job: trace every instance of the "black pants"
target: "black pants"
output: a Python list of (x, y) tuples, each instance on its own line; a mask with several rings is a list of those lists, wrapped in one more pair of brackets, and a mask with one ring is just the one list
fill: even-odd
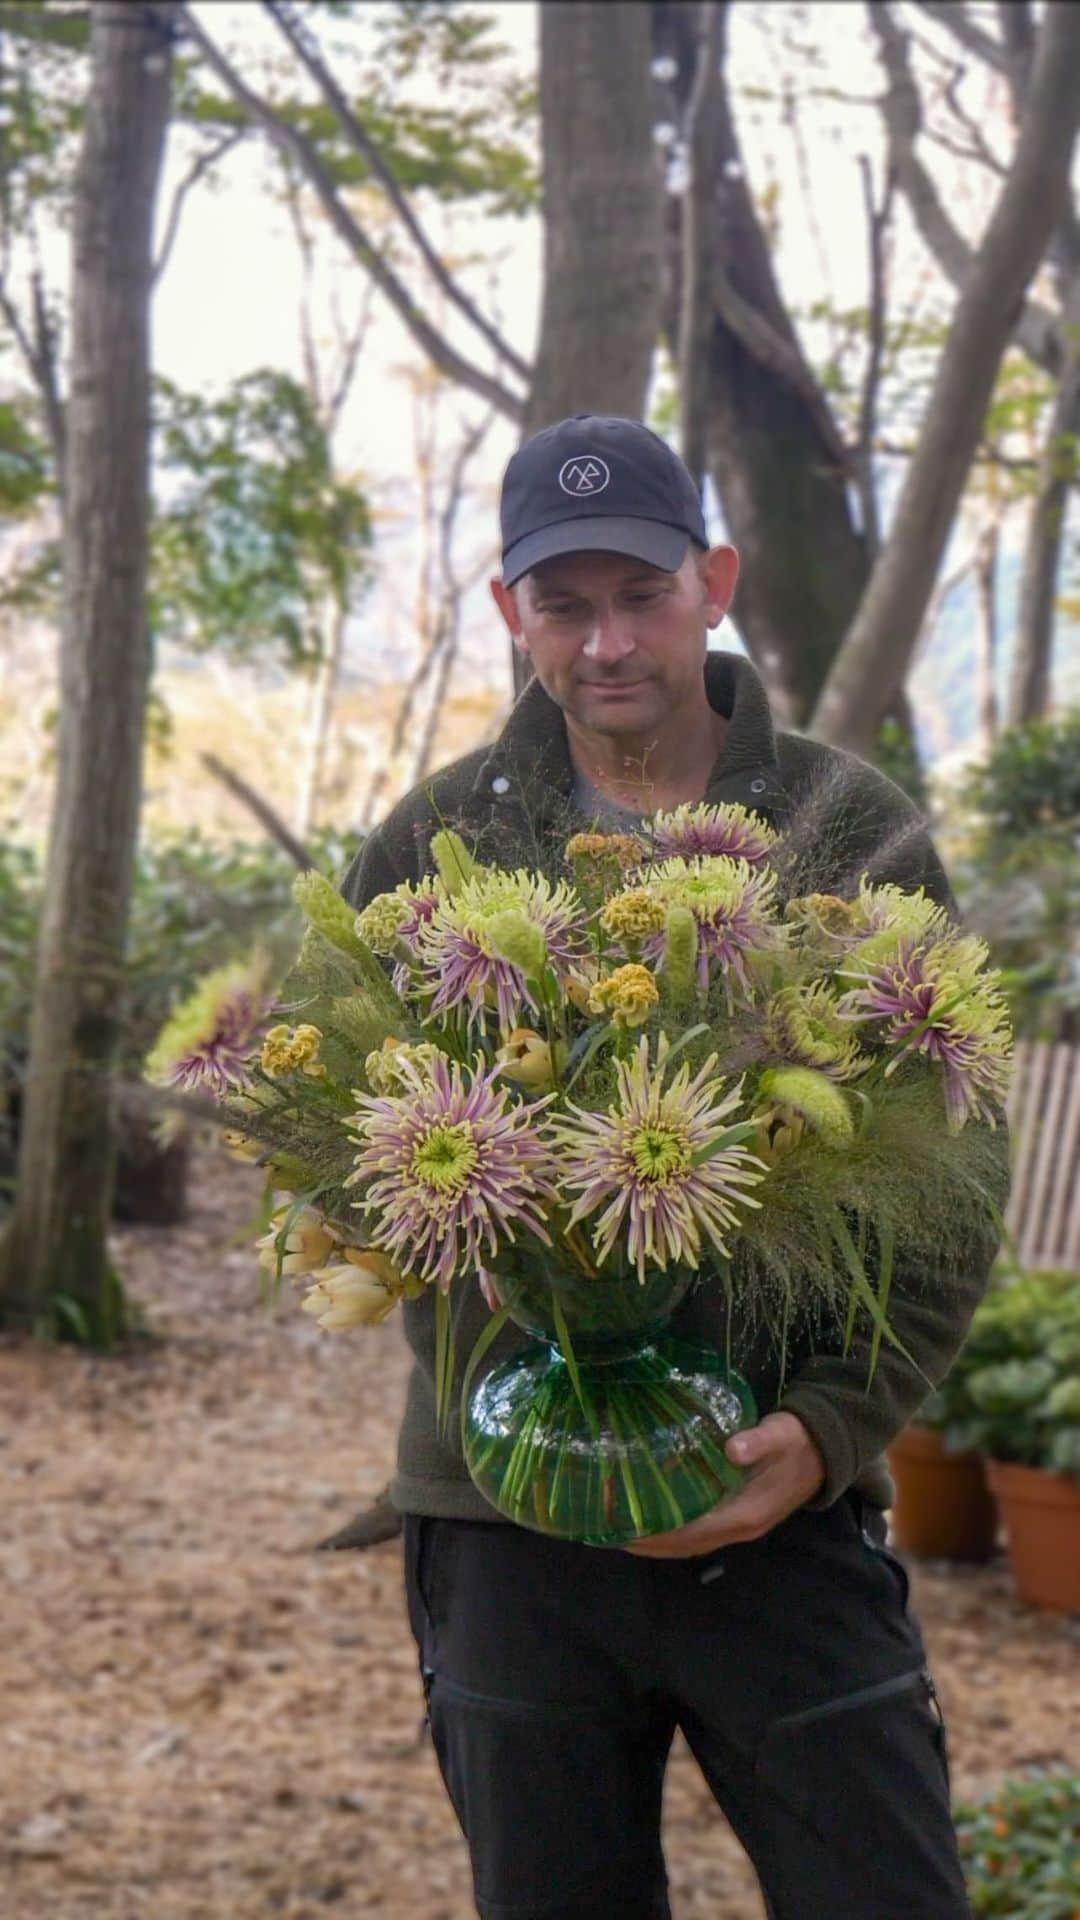
[(883, 1519), (851, 1495), (823, 1513), (800, 1512), (764, 1539), (693, 1560), (655, 1560), (550, 1540), (511, 1525), (406, 1517), (405, 1542), (408, 1599), (439, 1767), (470, 1846), (478, 1914), (493, 1920), (671, 1920), (660, 1834), (662, 1780), (673, 1732), (680, 1727), (721, 1809), (754, 1863), (772, 1920), (970, 1920), (949, 1809), (943, 1730), (918, 1628), (907, 1610), (907, 1575), (883, 1546)]

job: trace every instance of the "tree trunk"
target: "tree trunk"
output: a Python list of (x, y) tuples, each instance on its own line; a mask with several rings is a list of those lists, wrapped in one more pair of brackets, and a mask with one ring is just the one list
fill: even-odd
[(1059, 563), (1070, 488), (1080, 468), (1077, 451), (1080, 441), (1080, 274), (1074, 280), (1066, 313), (1066, 357), (1040, 461), (1036, 493), (1030, 511), (1022, 572), (1016, 646), (1010, 685), (1009, 720), (1013, 724), (1042, 716), (1048, 705)]
[[(823, 394), (806, 361), (780, 291), (747, 179), (724, 76), (730, 7), (711, 0), (700, 6), (681, 0), (653, 0), (654, 51), (675, 64), (668, 97), (671, 116), (692, 138), (691, 167), (709, 167), (709, 179), (691, 179), (690, 201), (697, 232), (697, 295), (685, 288), (684, 200), (669, 196), (666, 332), (674, 352), (680, 337), (706, 359), (705, 367), (683, 363), (678, 371), (684, 395), (704, 393), (705, 423), (685, 423), (686, 444), (693, 449), (704, 431), (706, 458), (742, 567), (732, 615), (785, 720), (798, 726), (807, 720), (833, 657), (854, 616), (870, 571), (865, 544), (853, 521), (849, 496), (850, 466)], [(687, 310), (709, 287), (709, 325), (693, 324)], [(711, 65), (706, 75), (699, 68), (703, 50)]]
[(978, 441), (999, 366), (1026, 289), (1067, 202), (1071, 158), (1080, 114), (1080, 90), (1075, 83), (1080, 55), (1080, 7), (1052, 6), (1044, 12), (1025, 118), (1013, 162), (952, 321), (913, 458), (902, 489), (892, 527), (852, 627), (830, 673), (813, 718), (813, 731), (823, 740), (863, 751), (873, 739), (882, 713), (903, 680)]
[(980, 749), (985, 754), (991, 749), (997, 733), (997, 701), (996, 696), (997, 624), (996, 599), (1000, 527), (996, 519), (989, 521), (980, 531), (976, 543), (975, 576), (978, 611), (978, 638), (976, 684), (976, 722)]
[[(548, 0), (538, 9), (544, 224), (544, 261), (539, 343), (522, 429), (522, 438), (577, 412), (642, 417), (661, 322), (661, 171), (654, 142), (648, 8), (634, 0)], [(527, 659), (512, 649), (515, 692), (525, 684), (532, 671)]]
[(544, 209), (544, 274), (538, 351), (523, 427), (525, 436), (578, 411), (641, 416), (660, 325), (661, 200), (659, 163), (653, 140), (649, 11), (634, 0), (546, 0), (539, 12), (540, 88)]
[(123, 956), (138, 824), (144, 713), (150, 662), (145, 597), (148, 501), (149, 337), (152, 220), (169, 109), (171, 28), (176, 9), (166, 0), (139, 6), (101, 0), (91, 8), (91, 78), (74, 209), (71, 392), (68, 408), (60, 710), (56, 784), (40, 933), (15, 1201), (0, 1260), (4, 1307), (14, 1317), (47, 1321), (61, 1313), (80, 1335), (106, 1341), (116, 1334), (119, 1295), (107, 1260), (106, 1231), (114, 1170), (110, 1077), (122, 1015)]

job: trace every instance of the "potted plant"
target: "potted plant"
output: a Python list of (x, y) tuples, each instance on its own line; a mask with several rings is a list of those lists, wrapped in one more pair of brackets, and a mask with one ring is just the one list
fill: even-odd
[(977, 1312), (979, 1364), (966, 1369), (965, 1392), (971, 1411), (947, 1430), (955, 1444), (978, 1447), (987, 1456), (989, 1481), (1002, 1513), (1014, 1578), (1020, 1596), (1034, 1605), (1056, 1610), (1080, 1610), (1080, 1276), (1048, 1272), (1030, 1274), (986, 1298)]
[(994, 1554), (998, 1511), (987, 1483), (983, 1454), (957, 1437), (971, 1412), (966, 1386), (973, 1359), (979, 1364), (979, 1332), (974, 1324), (969, 1339), (942, 1386), (921, 1406), (918, 1417), (892, 1442), (887, 1455), (896, 1490), (891, 1511), (891, 1531), (897, 1546), (914, 1557), (983, 1563)]
[(997, 1506), (987, 1482), (986, 1461), (972, 1427), (980, 1413), (971, 1397), (970, 1381), (986, 1367), (1009, 1356), (1011, 1336), (1007, 1330), (1021, 1298), (1017, 1285), (1026, 1278), (1018, 1270), (998, 1266), (988, 1292), (976, 1310), (964, 1344), (946, 1378), (921, 1406), (918, 1415), (890, 1446), (888, 1458), (896, 1490), (891, 1516), (893, 1537), (900, 1548), (918, 1558), (934, 1558), (981, 1563), (993, 1556), (997, 1534)]

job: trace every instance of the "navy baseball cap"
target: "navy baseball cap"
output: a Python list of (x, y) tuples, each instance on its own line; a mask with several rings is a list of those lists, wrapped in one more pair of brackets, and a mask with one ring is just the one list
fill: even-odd
[(669, 573), (679, 569), (692, 538), (705, 548), (709, 544), (698, 490), (682, 460), (642, 422), (628, 418), (579, 414), (539, 431), (520, 446), (508, 463), (503, 482), (500, 507), (503, 581), (509, 587), (546, 559), (587, 550), (606, 551), (637, 558)]

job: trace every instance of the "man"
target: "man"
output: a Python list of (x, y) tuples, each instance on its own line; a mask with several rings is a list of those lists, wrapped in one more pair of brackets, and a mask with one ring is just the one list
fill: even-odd
[[(752, 1857), (773, 1920), (958, 1920), (968, 1912), (949, 1813), (943, 1731), (902, 1567), (885, 1551), (883, 1510), (891, 1495), (881, 1451), (948, 1367), (963, 1337), (995, 1247), (987, 1225), (962, 1272), (897, 1272), (890, 1318), (912, 1361), (885, 1347), (868, 1391), (865, 1347), (814, 1349), (806, 1334), (782, 1384), (766, 1342), (750, 1325), (736, 1329), (735, 1357), (764, 1410), (758, 1425), (727, 1443), (749, 1478), (736, 1497), (678, 1531), (609, 1551), (550, 1540), (502, 1521), (470, 1483), (454, 1439), (436, 1435), (432, 1300), (404, 1307), (415, 1359), (391, 1499), (404, 1514), (407, 1588), (438, 1760), (471, 1850), (478, 1912), (488, 1920), (660, 1920), (669, 1914), (659, 1833), (663, 1770), (675, 1728), (681, 1728), (728, 1820)], [(557, 863), (568, 831), (702, 799), (748, 805), (795, 838), (807, 889), (853, 892), (861, 872), (949, 897), (943, 872), (913, 807), (892, 784), (854, 758), (773, 729), (762, 684), (743, 658), (706, 649), (733, 596), (739, 563), (732, 547), (709, 547), (696, 488), (678, 458), (639, 422), (581, 415), (538, 433), (511, 458), (502, 489), (503, 570), (491, 587), (504, 623), (535, 671), (495, 746), (469, 754), (404, 799), (365, 845), (343, 887), (354, 905), (430, 869), (430, 836), (449, 823), (491, 864)], [(680, 1311), (675, 1329), (722, 1343), (721, 1306), (703, 1286)], [(485, 1319), (477, 1288), (460, 1288), (454, 1306), (457, 1349), (466, 1354)], [(492, 1359), (513, 1343), (505, 1328)]]

